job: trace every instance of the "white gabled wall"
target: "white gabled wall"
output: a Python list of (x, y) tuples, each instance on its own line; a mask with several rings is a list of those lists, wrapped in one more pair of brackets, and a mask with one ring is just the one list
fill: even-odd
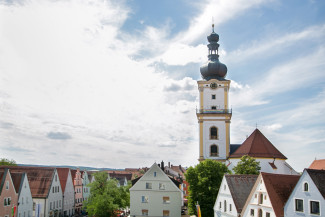
[[(181, 191), (169, 178), (158, 166), (156, 162), (137, 182), (135, 185), (130, 188), (130, 216), (142, 216), (142, 210), (148, 210), (148, 216), (163, 216), (163, 211), (168, 209), (170, 217), (181, 217), (181, 212), (182, 200)], [(169, 203), (163, 203), (163, 197), (169, 197)], [(151, 183), (152, 187), (151, 189), (146, 189), (146, 183)], [(142, 202), (142, 196), (147, 197), (149, 202)], [(162, 184), (166, 187), (163, 189), (159, 188), (160, 184)]]
[[(221, 184), (214, 207), (214, 217), (221, 217), (226, 216), (237, 217), (237, 210), (236, 208), (227, 182), (225, 176), (224, 176)], [(226, 204), (227, 208), (225, 213), (225, 202), (226, 200)], [(231, 206), (231, 212), (230, 209), (230, 204)], [(221, 207), (220, 205), (221, 202)]]
[(65, 213), (69, 216), (73, 214), (74, 214), (74, 188), (72, 180), (71, 172), (69, 168), (69, 170), (68, 175), (66, 183), (65, 192), (63, 192), (64, 197), (63, 200), (63, 213)]
[(57, 213), (62, 213), (63, 206), (62, 202), (63, 196), (62, 189), (60, 183), (58, 174), (56, 169), (55, 168), (54, 173), (53, 179), (52, 181), (49, 193), (47, 200), (47, 206), (46, 215), (45, 217), (49, 216), (49, 214), (53, 212), (54, 213), (59, 212)]
[(30, 188), (27, 175), (28, 174), (24, 173), (22, 183), (19, 194), (18, 200), (19, 206), (18, 204), (17, 216), (20, 217), (18, 216), (24, 217), (22, 216), (28, 217), (32, 217), (33, 213), (33, 199), (32, 197)]

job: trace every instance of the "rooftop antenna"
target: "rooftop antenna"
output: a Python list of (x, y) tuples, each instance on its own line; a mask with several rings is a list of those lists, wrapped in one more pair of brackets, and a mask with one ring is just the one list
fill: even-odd
[(214, 17), (212, 17), (212, 32), (214, 32)]

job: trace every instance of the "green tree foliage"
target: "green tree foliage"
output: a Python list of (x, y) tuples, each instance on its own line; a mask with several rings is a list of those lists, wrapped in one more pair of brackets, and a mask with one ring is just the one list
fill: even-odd
[(198, 202), (200, 205), (202, 216), (207, 217), (213, 217), (214, 215), (213, 208), (219, 189), (222, 179), (225, 173), (230, 173), (230, 172), (225, 164), (212, 160), (204, 160), (194, 167), (190, 167), (185, 174), (187, 182), (189, 183), (189, 196), (188, 200), (189, 212), (190, 215), (196, 215), (196, 203)]
[(247, 155), (243, 155), (245, 156), (242, 156), (240, 161), (238, 162), (237, 166), (234, 167), (233, 170), (235, 173), (236, 174), (247, 174), (258, 175), (260, 170), (261, 170), (260, 163), (261, 162), (257, 162), (254, 158)]
[(88, 216), (105, 217), (110, 217), (115, 216), (117, 210), (122, 208), (126, 208), (130, 204), (130, 200), (129, 189), (131, 185), (130, 182), (128, 186), (122, 186), (118, 187), (117, 184), (118, 183), (116, 179), (112, 179), (108, 180), (108, 176), (107, 172), (103, 171), (104, 172), (99, 172), (94, 174), (95, 177), (95, 181), (89, 184), (90, 188), (90, 196), (87, 202), (85, 202), (86, 211), (88, 212)]
[(0, 161), (0, 165), (11, 166), (17, 166), (16, 161), (14, 160), (10, 160), (5, 158), (1, 158)]

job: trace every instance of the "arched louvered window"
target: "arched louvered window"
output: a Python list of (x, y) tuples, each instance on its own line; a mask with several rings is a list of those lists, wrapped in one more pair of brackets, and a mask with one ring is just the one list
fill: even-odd
[(214, 144), (210, 146), (210, 156), (215, 156), (215, 157), (219, 156), (218, 150), (218, 146)]
[(214, 126), (210, 128), (210, 139), (218, 139), (218, 128)]

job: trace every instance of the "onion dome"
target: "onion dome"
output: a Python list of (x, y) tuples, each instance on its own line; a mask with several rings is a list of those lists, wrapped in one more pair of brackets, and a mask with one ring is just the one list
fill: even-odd
[(226, 65), (220, 62), (219, 59), (218, 50), (219, 46), (218, 42), (219, 40), (219, 36), (218, 34), (214, 32), (214, 23), (212, 26), (212, 33), (208, 36), (207, 37), (209, 43), (207, 46), (209, 50), (208, 61), (208, 62), (200, 67), (200, 71), (203, 79), (208, 80), (213, 79), (224, 80), (225, 77), (227, 73), (227, 69)]

